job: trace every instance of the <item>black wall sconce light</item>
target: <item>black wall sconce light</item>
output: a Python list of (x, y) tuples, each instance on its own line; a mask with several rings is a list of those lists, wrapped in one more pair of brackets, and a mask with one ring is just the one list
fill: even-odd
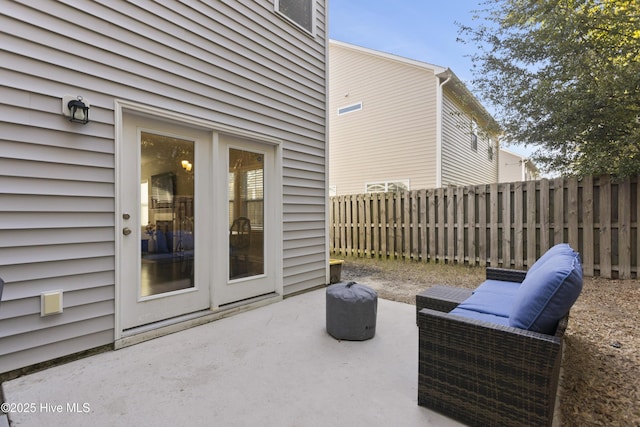
[(64, 116), (69, 117), (69, 121), (74, 122), (85, 124), (89, 123), (89, 111), (90, 107), (88, 102), (84, 100), (82, 96), (64, 96), (62, 99), (62, 111)]

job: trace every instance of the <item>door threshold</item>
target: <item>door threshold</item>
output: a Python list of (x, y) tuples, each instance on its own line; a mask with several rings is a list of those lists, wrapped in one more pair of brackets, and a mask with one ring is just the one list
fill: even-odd
[(257, 308), (283, 300), (282, 296), (276, 293), (270, 293), (238, 302), (227, 304), (215, 309), (208, 309), (176, 317), (129, 329), (123, 331), (120, 338), (115, 340), (114, 345), (114, 349), (120, 349), (166, 335), (187, 329)]

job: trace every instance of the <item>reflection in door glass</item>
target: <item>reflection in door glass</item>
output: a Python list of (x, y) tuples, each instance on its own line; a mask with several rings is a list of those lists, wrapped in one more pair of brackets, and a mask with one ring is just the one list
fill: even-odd
[(235, 279), (264, 274), (264, 244), (263, 240), (264, 230), (264, 154), (234, 149), (229, 149), (228, 191), (229, 211), (229, 279)]
[(144, 297), (194, 287), (194, 146), (194, 142), (165, 136), (141, 132), (141, 195), (147, 194), (146, 200), (142, 197), (140, 208), (141, 218), (147, 217), (147, 223), (142, 225), (140, 295)]

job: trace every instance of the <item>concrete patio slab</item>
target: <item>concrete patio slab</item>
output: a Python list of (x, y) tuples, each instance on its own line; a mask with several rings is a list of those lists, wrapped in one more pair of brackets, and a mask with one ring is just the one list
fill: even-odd
[(170, 426), (382, 426), (457, 426), (461, 424), (417, 405), (417, 334), (415, 306), (379, 299), (376, 334), (371, 340), (359, 342), (338, 341), (327, 334), (325, 327), (325, 290), (321, 289), (287, 299), (281, 302), (122, 349), (103, 353), (3, 383), (4, 398), (9, 405), (28, 404), (30, 409), (8, 414), (11, 426), (106, 426), (139, 425)]

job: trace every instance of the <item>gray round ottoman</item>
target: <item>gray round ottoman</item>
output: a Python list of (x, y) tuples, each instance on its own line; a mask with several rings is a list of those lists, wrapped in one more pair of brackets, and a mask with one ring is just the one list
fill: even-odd
[(327, 332), (336, 339), (358, 341), (370, 339), (375, 335), (377, 307), (377, 292), (369, 287), (352, 282), (340, 282), (328, 287), (326, 293), (326, 324)]

